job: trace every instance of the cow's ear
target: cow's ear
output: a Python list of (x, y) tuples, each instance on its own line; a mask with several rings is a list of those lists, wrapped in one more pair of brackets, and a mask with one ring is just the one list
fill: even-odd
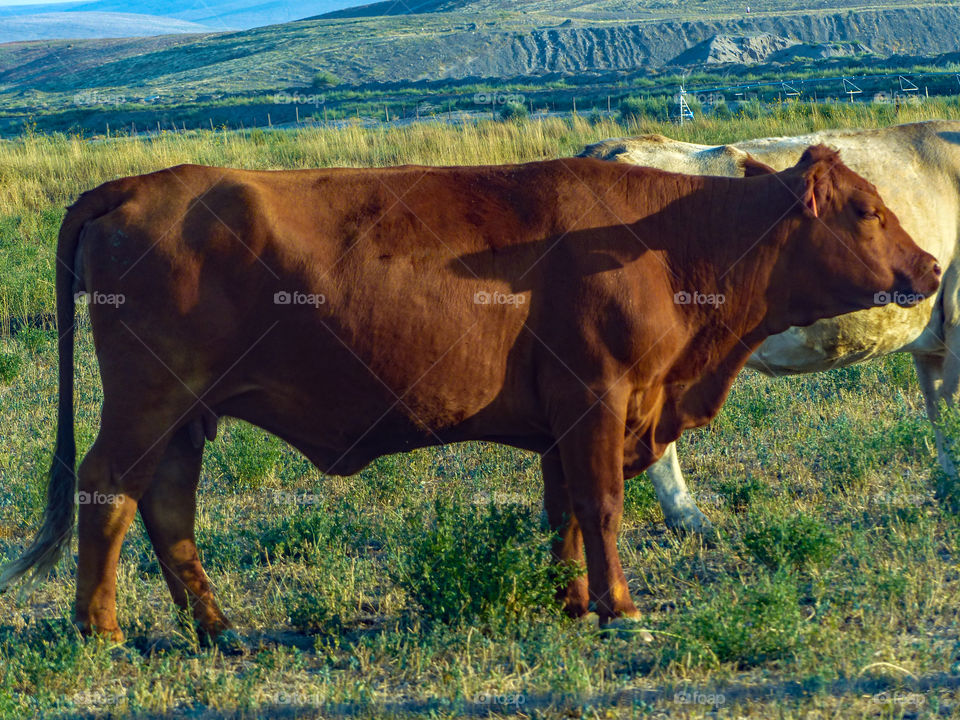
[(826, 163), (815, 163), (802, 174), (803, 181), (801, 197), (804, 213), (810, 217), (815, 218), (820, 217), (829, 197), (832, 173)]
[(803, 154), (795, 167), (799, 170), (803, 179), (799, 195), (802, 202), (805, 214), (811, 217), (820, 217), (833, 193), (837, 175), (835, 171), (836, 167), (842, 165), (840, 155), (837, 151), (821, 144), (808, 147)]
[(739, 161), (740, 167), (744, 174), (744, 177), (752, 177), (771, 174), (776, 172), (773, 168), (757, 160), (749, 154), (745, 154)]

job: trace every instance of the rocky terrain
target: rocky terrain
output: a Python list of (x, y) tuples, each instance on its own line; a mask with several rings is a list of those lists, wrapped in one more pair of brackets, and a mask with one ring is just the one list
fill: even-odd
[[(510, 76), (559, 72), (577, 73), (587, 70), (631, 69), (640, 66), (683, 65), (696, 66), (704, 62), (750, 63), (771, 60), (773, 54), (799, 44), (807, 45), (811, 56), (828, 56), (838, 51), (871, 52), (881, 55), (906, 54), (937, 54), (955, 51), (960, 45), (960, 7), (929, 7), (882, 10), (846, 11), (812, 15), (748, 16), (709, 21), (669, 21), (597, 26), (581, 25), (534, 29), (522, 36), (505, 33), (489, 38), (489, 52), (471, 53), (445, 71), (448, 76)], [(838, 43), (846, 44), (815, 50), (816, 46)]]

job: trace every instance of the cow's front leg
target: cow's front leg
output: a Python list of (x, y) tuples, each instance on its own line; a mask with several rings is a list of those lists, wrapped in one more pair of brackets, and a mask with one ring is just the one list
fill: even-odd
[(639, 614), (631, 599), (617, 550), (617, 537), (622, 516), (624, 484), (623, 471), (623, 451), (625, 424), (623, 416), (611, 409), (616, 406), (611, 398), (596, 402), (586, 413), (575, 414), (568, 425), (559, 427), (559, 447), (564, 476), (568, 485), (572, 503), (585, 543), (590, 601), (598, 614), (602, 626), (617, 617), (639, 618)]
[(661, 458), (647, 469), (647, 474), (655, 489), (667, 526), (679, 532), (689, 532), (699, 534), (705, 539), (711, 539), (714, 535), (714, 529), (708, 517), (701, 512), (689, 492), (680, 468), (675, 441), (667, 447)]

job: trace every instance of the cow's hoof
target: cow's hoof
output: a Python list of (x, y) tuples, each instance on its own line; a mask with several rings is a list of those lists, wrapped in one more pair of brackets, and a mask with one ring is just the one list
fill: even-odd
[(609, 620), (601, 626), (601, 631), (605, 636), (638, 641), (647, 644), (652, 643), (654, 639), (652, 634), (643, 626), (639, 618), (623, 617), (618, 617)]
[(595, 612), (587, 612), (576, 618), (576, 621), (580, 626), (589, 628), (596, 629), (600, 626), (600, 620), (599, 615)]
[(229, 656), (237, 656), (244, 655), (249, 653), (249, 649), (246, 644), (237, 632), (233, 628), (228, 628), (218, 632), (211, 637), (209, 633), (202, 631), (197, 632), (203, 648), (208, 649), (217, 649), (221, 654)]
[(717, 533), (710, 519), (697, 509), (676, 516), (665, 518), (667, 526), (672, 530), (682, 535), (690, 534), (699, 536), (704, 543), (711, 544), (717, 541)]
[(216, 645), (219, 651), (225, 655), (236, 656), (248, 654), (250, 650), (245, 642), (235, 630), (228, 629), (216, 636)]
[(77, 621), (76, 624), (82, 636), (89, 638), (98, 638), (110, 642), (120, 644), (125, 643), (125, 636), (122, 630), (118, 628), (112, 629), (106, 629), (95, 627), (91, 627), (88, 623)]

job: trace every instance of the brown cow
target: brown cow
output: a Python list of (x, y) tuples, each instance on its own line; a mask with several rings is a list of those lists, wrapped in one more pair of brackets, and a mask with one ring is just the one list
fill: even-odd
[(561, 592), (570, 615), (596, 610), (602, 622), (637, 616), (617, 553), (624, 476), (640, 474), (686, 429), (704, 425), (717, 413), (738, 371), (766, 336), (874, 304), (877, 292), (918, 298), (937, 291), (939, 270), (934, 257), (915, 246), (870, 184), (845, 167), (835, 153), (820, 145), (808, 150), (796, 166), (778, 173), (756, 163), (749, 178), (703, 178), (581, 158), (502, 167), (357, 169), (262, 172), (186, 166), (111, 182), (83, 195), (64, 218), (57, 254), (60, 393), (57, 442), (43, 527), (34, 542), (0, 579), (4, 587), (29, 570), (48, 571), (71, 538), (76, 484), (72, 397), (74, 293), (86, 293), (104, 393), (100, 434), (79, 468), (79, 544), (76, 619), (83, 629), (121, 638), (115, 610), (115, 575), (122, 539), (139, 509), (176, 603), (192, 609), (200, 628), (214, 638), (230, 626), (215, 602), (194, 543), (195, 496), (205, 435), (212, 436), (219, 416), (241, 417), (287, 440), (326, 473), (352, 474), (383, 454), (469, 439), (501, 442), (541, 453), (547, 515), (558, 534), (555, 555), (582, 564), (585, 544), (587, 573)]

